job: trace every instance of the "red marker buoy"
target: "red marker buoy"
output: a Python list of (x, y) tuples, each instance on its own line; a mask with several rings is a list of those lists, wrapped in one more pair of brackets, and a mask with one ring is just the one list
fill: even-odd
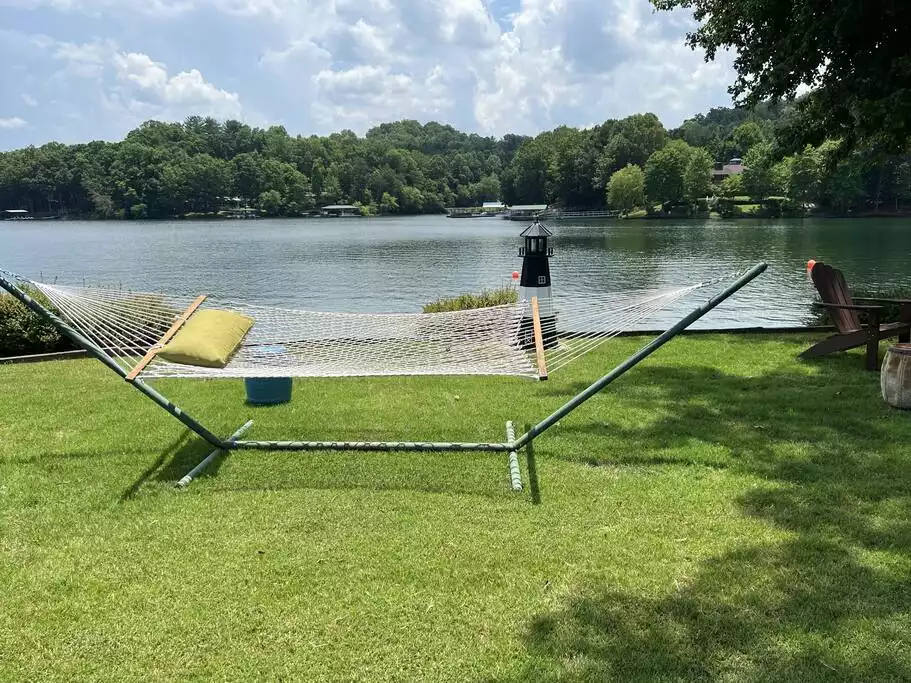
[(518, 280), (520, 276), (520, 273), (517, 271), (513, 271), (512, 275), (512, 279), (514, 280)]

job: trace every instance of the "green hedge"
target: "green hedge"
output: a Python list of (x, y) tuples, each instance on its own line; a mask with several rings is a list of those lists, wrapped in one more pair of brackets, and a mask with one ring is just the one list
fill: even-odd
[(429, 313), (456, 311), (482, 308), (515, 303), (519, 300), (516, 289), (512, 287), (503, 287), (491, 290), (485, 290), (478, 294), (467, 293), (456, 297), (448, 298), (443, 298), (425, 305), (422, 312)]
[[(4, 292), (0, 296), (0, 357), (44, 353), (74, 349), (73, 345), (66, 339), (60, 336), (54, 327), (29, 310), (12, 296)], [(44, 296), (39, 292), (33, 290), (28, 293), (43, 304), (49, 305)]]

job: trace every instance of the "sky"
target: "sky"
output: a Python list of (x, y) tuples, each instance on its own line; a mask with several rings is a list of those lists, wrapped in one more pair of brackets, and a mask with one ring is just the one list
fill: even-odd
[(192, 114), (238, 119), (255, 126), (283, 125), (292, 134), (325, 134), (349, 128), (360, 135), (378, 123), (402, 119), (437, 120), (482, 135), (533, 134), (562, 125), (585, 127), (638, 112), (654, 111), (669, 128), (713, 106), (730, 106), (727, 86), (734, 80), (729, 56), (711, 63), (685, 45), (685, 35), (694, 23), (687, 12), (656, 13), (647, 0), (0, 0), (0, 150), (55, 140), (73, 144), (94, 139), (117, 140), (146, 119), (181, 120)]

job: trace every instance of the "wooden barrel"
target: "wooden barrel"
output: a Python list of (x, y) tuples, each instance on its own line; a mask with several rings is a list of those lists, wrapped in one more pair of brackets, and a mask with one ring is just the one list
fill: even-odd
[(881, 370), (881, 388), (883, 399), (892, 406), (901, 409), (911, 409), (911, 344), (896, 344), (888, 349)]

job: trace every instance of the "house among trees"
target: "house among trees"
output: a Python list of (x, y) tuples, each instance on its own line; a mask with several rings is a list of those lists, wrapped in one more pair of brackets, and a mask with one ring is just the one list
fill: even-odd
[(720, 182), (729, 176), (743, 174), (744, 167), (741, 158), (731, 158), (728, 163), (716, 162), (712, 172), (712, 179), (716, 182)]

